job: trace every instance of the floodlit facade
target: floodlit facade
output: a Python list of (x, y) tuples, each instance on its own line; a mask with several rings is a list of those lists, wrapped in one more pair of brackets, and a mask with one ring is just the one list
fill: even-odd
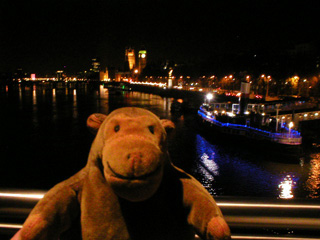
[(126, 55), (126, 61), (128, 61), (129, 65), (129, 69), (131, 70), (136, 66), (135, 55), (134, 49), (130, 48), (127, 48), (125, 53)]
[(146, 67), (147, 61), (147, 52), (144, 48), (143, 50), (140, 50), (138, 55), (139, 67), (139, 72), (140, 74), (145, 67)]

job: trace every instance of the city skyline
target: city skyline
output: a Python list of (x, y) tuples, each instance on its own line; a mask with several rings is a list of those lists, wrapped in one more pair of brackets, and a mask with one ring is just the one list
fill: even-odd
[(306, 1), (298, 3), (291, 2), (290, 5), (277, 1), (244, 1), (240, 3), (229, 1), (220, 2), (204, 1), (155, 1), (151, 3), (147, 1), (76, 1), (70, 0), (61, 2), (52, 0), (46, 1), (18, 2), (3, 0), (1, 4), (1, 27), (3, 36), (1, 40), (1, 67), (0, 72), (13, 71), (20, 67), (29, 72), (53, 72), (64, 66), (68, 72), (77, 72), (89, 68), (91, 59), (97, 57), (101, 60), (101, 67), (112, 66), (117, 68), (123, 65), (125, 48), (132, 45), (136, 50), (144, 46), (148, 52), (148, 62), (156, 62), (168, 60), (185, 63), (200, 63), (215, 59), (224, 58), (227, 64), (229, 57), (248, 55), (255, 58), (261, 55), (275, 55), (282, 51), (287, 51), (295, 48), (297, 44), (306, 43), (319, 44), (319, 37), (316, 33), (317, 20), (315, 1)]

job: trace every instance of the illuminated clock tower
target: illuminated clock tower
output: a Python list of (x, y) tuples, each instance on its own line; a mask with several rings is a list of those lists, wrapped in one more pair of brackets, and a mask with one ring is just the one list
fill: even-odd
[(128, 61), (129, 65), (129, 69), (132, 70), (135, 66), (136, 65), (135, 60), (135, 54), (134, 49), (130, 48), (127, 48), (126, 51), (126, 61)]
[(138, 56), (139, 69), (139, 73), (141, 73), (144, 68), (146, 67), (147, 59), (147, 51), (144, 49), (143, 49), (139, 51)]

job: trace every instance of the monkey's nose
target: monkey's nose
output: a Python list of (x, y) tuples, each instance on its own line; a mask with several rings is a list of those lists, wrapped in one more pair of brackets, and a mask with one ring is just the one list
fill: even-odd
[(142, 159), (143, 155), (141, 152), (132, 152), (134, 153), (130, 153), (127, 155), (127, 159), (130, 161), (138, 161)]
[(143, 165), (143, 156), (142, 152), (132, 152), (127, 155), (128, 162), (130, 165), (130, 166), (132, 173), (133, 176), (137, 176), (141, 174), (141, 170), (144, 168)]

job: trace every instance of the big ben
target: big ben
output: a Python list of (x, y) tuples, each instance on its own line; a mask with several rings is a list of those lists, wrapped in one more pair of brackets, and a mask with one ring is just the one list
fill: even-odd
[(138, 54), (139, 71), (140, 74), (145, 67), (146, 67), (147, 59), (147, 51), (145, 49), (141, 49)]

